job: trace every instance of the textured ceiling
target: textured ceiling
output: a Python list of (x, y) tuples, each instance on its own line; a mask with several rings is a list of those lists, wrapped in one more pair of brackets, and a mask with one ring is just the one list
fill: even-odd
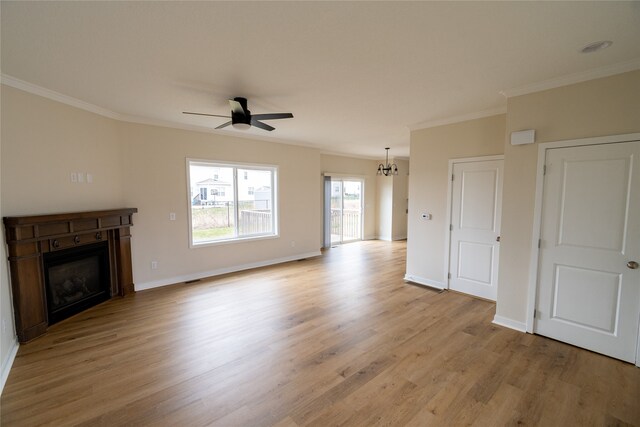
[[(131, 118), (213, 129), (226, 119), (185, 116), (182, 111), (198, 111), (216, 114), (228, 114), (228, 97), (247, 96), (252, 113), (293, 112), (295, 119), (268, 122), (277, 128), (271, 134), (255, 128), (241, 134), (318, 147), (323, 151), (382, 158), (387, 145), (394, 156), (409, 156), (409, 127), (506, 107), (506, 100), (499, 92), (607, 67), (640, 62), (640, 2), (187, 2), (1, 2), (1, 70), (3, 74), (60, 93)], [(597, 40), (614, 40), (613, 47), (588, 55), (578, 53), (581, 47)], [(218, 133), (235, 134), (241, 132), (230, 128)]]

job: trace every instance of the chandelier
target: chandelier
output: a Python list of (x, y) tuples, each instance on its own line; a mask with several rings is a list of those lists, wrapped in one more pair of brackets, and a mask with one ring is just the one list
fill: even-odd
[(383, 175), (387, 176), (394, 175), (398, 175), (398, 169), (395, 163), (393, 164), (389, 164), (389, 157), (388, 153), (390, 148), (386, 147), (388, 148), (385, 148), (386, 152), (386, 160), (385, 165), (381, 164), (379, 164), (377, 171), (377, 175)]

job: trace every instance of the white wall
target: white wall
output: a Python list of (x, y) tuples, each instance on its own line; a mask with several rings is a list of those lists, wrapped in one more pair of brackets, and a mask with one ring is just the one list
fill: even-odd
[[(445, 286), (444, 279), (446, 272), (444, 264), (445, 254), (445, 243), (448, 236), (448, 228), (449, 220), (446, 216), (447, 207), (448, 169), (448, 159), (502, 154), (504, 149), (505, 131), (505, 115), (498, 115), (489, 117), (425, 129), (418, 130), (411, 132), (409, 191), (409, 205), (407, 259), (407, 275), (424, 284), (430, 284), (440, 287)], [(419, 216), (423, 213), (432, 213), (432, 220), (426, 221)]]

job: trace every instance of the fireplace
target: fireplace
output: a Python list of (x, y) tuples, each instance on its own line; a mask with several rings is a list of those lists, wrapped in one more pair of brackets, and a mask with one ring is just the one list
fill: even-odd
[(107, 241), (82, 247), (72, 248), (57, 252), (45, 253), (43, 259), (46, 295), (49, 324), (53, 324), (93, 306), (107, 300), (111, 297), (110, 289), (109, 258)]
[(16, 332), (21, 343), (29, 341), (46, 333), (48, 326), (111, 298), (126, 296), (134, 292), (134, 287), (131, 260), (131, 237), (130, 230), (133, 225), (133, 214), (137, 212), (136, 207), (111, 210), (4, 218), (6, 240), (8, 247)]

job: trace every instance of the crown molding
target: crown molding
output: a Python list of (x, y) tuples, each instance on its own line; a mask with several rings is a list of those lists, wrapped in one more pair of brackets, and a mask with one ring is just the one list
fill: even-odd
[(229, 130), (216, 130), (209, 127), (163, 120), (130, 115), (118, 113), (98, 106), (22, 80), (3, 73), (0, 76), (0, 83), (23, 91), (90, 112), (122, 122), (139, 124), (206, 133), (213, 134), (233, 136), (233, 137), (303, 147), (317, 150), (319, 148), (311, 144), (300, 141), (284, 141), (276, 138), (254, 135), (247, 133), (240, 135), (233, 131)]
[(353, 159), (366, 160), (379, 161), (379, 156), (365, 155), (358, 155), (351, 153), (329, 150), (321, 150), (318, 152), (322, 155), (341, 157), (344, 157)]
[(547, 90), (591, 80), (610, 76), (640, 69), (640, 57), (636, 59), (603, 67), (563, 76), (510, 89), (502, 90), (498, 92), (506, 98), (514, 97), (541, 91)]
[(0, 83), (36, 95), (65, 104), (106, 117), (118, 120), (122, 120), (122, 115), (107, 109), (95, 105), (63, 94), (13, 77), (3, 73), (0, 76)]
[(451, 124), (477, 119), (483, 118), (506, 113), (506, 106), (487, 110), (479, 111), (471, 113), (440, 119), (427, 121), (411, 125), (408, 126), (409, 130), (413, 131)]
[(172, 129), (191, 131), (224, 136), (229, 136), (235, 138), (294, 146), (311, 149), (319, 150), (318, 146), (301, 141), (293, 140), (284, 140), (267, 136), (262, 136), (244, 132), (240, 135), (237, 130), (229, 129), (230, 130), (220, 129), (216, 129), (204, 126), (183, 123), (165, 120), (148, 118), (144, 117), (129, 115), (119, 115), (117, 120), (122, 122), (161, 127)]

